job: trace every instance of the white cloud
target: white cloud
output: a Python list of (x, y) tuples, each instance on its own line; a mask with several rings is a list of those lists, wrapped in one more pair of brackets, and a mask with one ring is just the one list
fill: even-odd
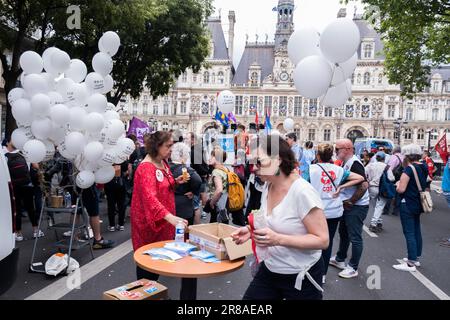
[[(259, 41), (265, 41), (265, 34), (267, 34), (269, 40), (273, 42), (277, 19), (277, 13), (271, 10), (278, 4), (278, 0), (215, 0), (214, 5), (216, 9), (215, 16), (219, 15), (219, 9), (221, 10), (222, 22), (226, 40), (228, 43), (228, 11), (232, 10), (236, 11), (235, 40), (234, 38), (235, 46), (233, 61), (236, 68), (237, 67), (245, 47), (246, 33), (249, 37), (249, 41), (255, 42), (255, 34), (259, 35)], [(335, 19), (340, 8), (344, 7), (339, 0), (297, 0), (294, 18), (295, 27), (306, 26), (313, 26), (320, 32), (324, 29), (326, 25)], [(352, 2), (346, 6), (348, 16), (353, 15), (354, 11), (354, 6), (357, 5), (357, 13), (362, 13), (362, 6), (359, 2)]]

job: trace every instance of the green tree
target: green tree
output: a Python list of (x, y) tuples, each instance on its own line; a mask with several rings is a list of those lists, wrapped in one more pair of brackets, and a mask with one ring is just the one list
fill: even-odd
[[(6, 56), (1, 52), (2, 65), (7, 65), (4, 76), (6, 83), (6, 93), (13, 88), (21, 72), (18, 59), (23, 51), (31, 49), (41, 54), (46, 47), (56, 46), (65, 51), (73, 58), (79, 58), (85, 62), (89, 71), (93, 71), (90, 63), (94, 54), (98, 51), (98, 41), (104, 32), (111, 30), (116, 31), (121, 39), (121, 46), (118, 53), (112, 58), (115, 62), (112, 74), (115, 84), (113, 92), (107, 96), (110, 102), (117, 104), (121, 97), (129, 94), (136, 99), (146, 86), (154, 97), (166, 94), (177, 77), (189, 67), (196, 72), (202, 67), (209, 50), (209, 36), (205, 23), (206, 19), (212, 12), (211, 0), (98, 0), (94, 1), (84, 0), (73, 1), (53, 0), (42, 1), (22, 0), (1, 1), (0, 12), (8, 9), (7, 21), (13, 21), (18, 28), (0, 41), (1, 48), (13, 48), (13, 57), (11, 65), (6, 64)], [(70, 14), (66, 12), (68, 4), (79, 6), (81, 15), (81, 29), (69, 29), (66, 24)], [(11, 132), (15, 124), (8, 104), (7, 111), (7, 133)], [(34, 30), (44, 30), (44, 36), (39, 40), (29, 39)], [(19, 5), (27, 9), (18, 10)], [(14, 3), (17, 8), (13, 8), (10, 3)]]
[[(423, 91), (429, 84), (430, 71), (433, 67), (450, 63), (450, 2), (446, 0), (362, 0), (362, 4), (367, 4), (365, 18), (373, 22), (375, 29), (379, 32), (384, 43), (385, 64), (386, 72), (390, 82), (401, 85), (403, 95), (410, 97), (415, 93)], [(354, 0), (344, 0), (345, 4)]]

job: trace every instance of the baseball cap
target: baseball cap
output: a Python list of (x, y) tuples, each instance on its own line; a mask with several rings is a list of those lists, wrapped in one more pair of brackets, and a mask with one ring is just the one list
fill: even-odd
[(386, 152), (380, 151), (378, 152), (377, 152), (375, 156), (378, 158), (385, 159), (386, 154), (384, 153)]

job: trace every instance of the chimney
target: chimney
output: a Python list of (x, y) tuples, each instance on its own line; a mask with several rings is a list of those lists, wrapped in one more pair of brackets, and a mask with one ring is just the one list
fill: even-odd
[(338, 13), (337, 16), (337, 18), (345, 18), (346, 16), (346, 8), (341, 8)]
[(229, 32), (228, 51), (229, 58), (232, 62), (233, 61), (234, 45), (234, 29), (236, 21), (235, 15), (235, 11), (229, 11), (228, 20), (229, 18)]

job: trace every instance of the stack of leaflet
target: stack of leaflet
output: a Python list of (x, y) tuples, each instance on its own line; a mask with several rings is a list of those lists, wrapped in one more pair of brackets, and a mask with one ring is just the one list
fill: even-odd
[(164, 248), (168, 250), (172, 251), (184, 257), (185, 256), (189, 256), (190, 252), (194, 251), (197, 247), (191, 244), (183, 242), (169, 242), (164, 245)]
[(162, 260), (172, 262), (174, 262), (182, 258), (179, 254), (170, 250), (168, 250), (164, 248), (156, 248), (143, 252), (143, 254), (147, 254), (151, 256), (154, 260)]
[(216, 258), (214, 254), (205, 250), (199, 250), (201, 251), (196, 251), (190, 252), (190, 255), (194, 258), (202, 261), (208, 263), (220, 263), (220, 260)]

